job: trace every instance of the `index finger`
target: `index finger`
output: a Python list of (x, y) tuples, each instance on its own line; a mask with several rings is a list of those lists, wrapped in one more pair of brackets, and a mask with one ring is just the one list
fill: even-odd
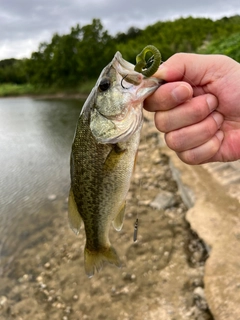
[[(167, 60), (161, 64), (154, 76), (167, 82), (182, 81), (188, 82), (191, 86), (201, 86), (205, 85), (211, 81), (216, 70), (216, 55), (193, 54), (191, 53), (176, 53)], [(223, 64), (221, 56), (218, 56), (217, 63), (219, 68)]]
[(144, 108), (149, 111), (153, 112), (158, 111), (164, 111), (169, 110), (192, 98), (193, 94), (193, 90), (192, 88), (188, 83), (184, 82), (174, 82), (170, 83), (166, 83), (162, 85), (156, 90), (154, 94), (153, 94), (145, 100), (144, 104)]

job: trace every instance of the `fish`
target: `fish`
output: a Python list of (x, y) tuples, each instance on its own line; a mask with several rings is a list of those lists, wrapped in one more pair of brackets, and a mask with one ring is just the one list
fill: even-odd
[(77, 235), (84, 224), (86, 239), (84, 254), (84, 265), (87, 276), (91, 277), (102, 268), (105, 263), (109, 263), (121, 268), (121, 261), (115, 249), (109, 239), (109, 232), (111, 225), (118, 231), (122, 229), (126, 204), (126, 197), (128, 192), (133, 171), (135, 166), (137, 153), (143, 121), (143, 101), (161, 85), (160, 80), (154, 77), (146, 77), (141, 73), (134, 70), (134, 65), (124, 59), (120, 52), (116, 52), (112, 60), (102, 71), (96, 83), (83, 106), (78, 120), (72, 146), (70, 161), (70, 169), (71, 183), (68, 204), (68, 215), (70, 226)]

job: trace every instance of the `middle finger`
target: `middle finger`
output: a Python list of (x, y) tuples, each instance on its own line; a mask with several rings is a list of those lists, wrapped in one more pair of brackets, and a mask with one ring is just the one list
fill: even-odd
[(158, 130), (165, 133), (198, 123), (206, 118), (210, 113), (217, 108), (218, 104), (217, 98), (213, 95), (209, 94), (201, 95), (202, 96), (195, 97), (180, 105), (170, 110), (166, 111), (162, 111), (156, 112), (155, 117), (155, 124)]

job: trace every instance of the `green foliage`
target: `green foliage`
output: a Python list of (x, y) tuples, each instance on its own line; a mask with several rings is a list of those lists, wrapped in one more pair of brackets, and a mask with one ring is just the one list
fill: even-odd
[(149, 26), (143, 30), (133, 27), (129, 28), (126, 33), (119, 33), (114, 37), (110, 36), (103, 27), (99, 19), (93, 19), (92, 23), (81, 27), (79, 24), (71, 28), (70, 33), (64, 35), (54, 34), (50, 43), (41, 43), (37, 51), (32, 53), (31, 58), (22, 60), (8, 59), (0, 61), (0, 83), (7, 83), (20, 84), (29, 83), (33, 85), (36, 90), (44, 90), (44, 88), (64, 88), (64, 90), (76, 90), (79, 86), (83, 87), (87, 83), (93, 83), (99, 75), (103, 67), (107, 65), (111, 60), (116, 51), (120, 51), (125, 59), (135, 64), (136, 55), (147, 45), (151, 44), (157, 47), (161, 52), (163, 61), (175, 53), (182, 52), (219, 53), (228, 55), (240, 62), (240, 52), (239, 48), (240, 38), (240, 16), (234, 16), (229, 18), (225, 17), (219, 20), (215, 21), (205, 18), (195, 18), (191, 17), (178, 19), (173, 21), (158, 22)]
[(99, 19), (93, 19), (92, 24), (81, 27), (77, 24), (77, 26), (72, 28), (70, 34), (60, 36), (57, 34), (54, 35), (50, 44), (44, 43), (40, 44), (38, 52), (33, 53), (27, 64), (27, 70), (31, 83), (38, 84), (45, 86), (70, 87), (74, 86), (75, 87), (82, 83), (88, 79), (94, 78), (111, 59), (115, 51), (114, 45), (112, 43), (111, 45), (112, 39), (104, 29)]
[(27, 82), (27, 79), (25, 69), (26, 60), (9, 59), (5, 59), (5, 60), (0, 61), (0, 83), (9, 83), (22, 84)]
[(240, 32), (232, 35), (228, 37), (227, 38), (223, 37), (217, 40), (213, 41), (209, 43), (205, 43), (200, 49), (199, 47), (198, 53), (211, 54), (223, 54), (233, 58), (234, 59), (239, 62), (240, 62)]
[(5, 83), (0, 85), (0, 97), (15, 96), (32, 94), (35, 93), (35, 88), (30, 84), (19, 84)]
[(197, 52), (198, 48), (203, 45), (203, 43), (218, 39), (221, 37), (228, 37), (235, 32), (240, 32), (240, 16), (235, 16), (230, 18), (225, 18), (215, 21), (205, 18), (194, 18), (190, 17), (186, 18), (181, 18), (174, 21), (158, 22), (153, 25), (148, 26), (146, 29), (141, 31), (137, 37), (131, 38), (124, 42), (117, 43), (117, 49), (121, 52), (125, 58), (135, 64), (135, 58), (145, 45), (151, 44), (157, 47), (162, 52), (162, 60), (164, 61), (176, 52)]

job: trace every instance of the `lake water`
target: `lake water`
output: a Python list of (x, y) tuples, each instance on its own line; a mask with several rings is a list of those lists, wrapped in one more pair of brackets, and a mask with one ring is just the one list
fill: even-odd
[(48, 212), (40, 209), (49, 201), (49, 196), (54, 195), (58, 198), (67, 197), (69, 186), (69, 161), (71, 146), (76, 124), (83, 102), (78, 100), (43, 100), (28, 98), (8, 98), (6, 99), (0, 99), (0, 259), (6, 256), (13, 255), (17, 255), (23, 247), (18, 244), (26, 239), (29, 232), (33, 232), (48, 223), (52, 219)]

